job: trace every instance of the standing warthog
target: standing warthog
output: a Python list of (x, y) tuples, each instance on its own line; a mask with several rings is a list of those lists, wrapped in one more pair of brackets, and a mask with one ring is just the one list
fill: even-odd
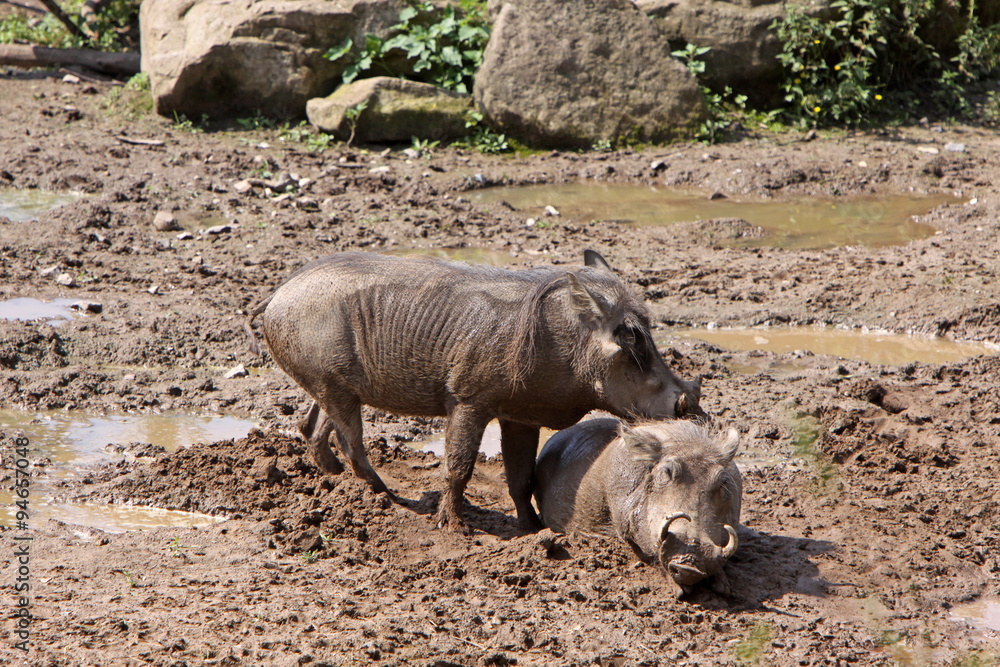
[(731, 428), (725, 440), (711, 436), (705, 428), (689, 421), (650, 422), (629, 426), (612, 419), (588, 420), (552, 435), (537, 459), (534, 494), (545, 525), (559, 533), (574, 530), (617, 536), (629, 544), (644, 562), (659, 562), (684, 593), (699, 581), (714, 574), (714, 589), (728, 593), (728, 583), (721, 566), (737, 550), (742, 488), (741, 476), (733, 460), (739, 444), (737, 432)]
[(549, 267), (518, 271), (426, 258), (400, 258), (370, 253), (344, 253), (317, 259), (286, 280), (250, 317), (262, 315), (263, 331), (274, 359), (316, 402), (302, 428), (315, 459), (322, 469), (335, 473), (342, 469), (327, 440), (334, 437), (356, 473), (379, 492), (388, 490), (368, 461), (362, 441), (362, 403), (403, 415), (447, 416), (445, 452), (448, 483), (440, 503), (439, 521), (463, 530), (460, 509), (486, 424), (495, 417), (501, 424), (501, 446), (509, 488), (522, 528), (539, 530), (542, 526), (531, 504), (531, 485), (540, 427), (566, 428), (595, 408), (622, 416), (675, 417), (697, 409), (701, 384), (681, 381), (665, 364), (649, 335), (647, 310), (597, 252), (585, 252), (586, 267), (571, 270)]

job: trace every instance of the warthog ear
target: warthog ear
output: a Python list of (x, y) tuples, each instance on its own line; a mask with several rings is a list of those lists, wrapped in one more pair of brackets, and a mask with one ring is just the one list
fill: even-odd
[(739, 448), (739, 434), (735, 428), (730, 428), (727, 432), (726, 438), (721, 447), (725, 464), (727, 464), (733, 460)]
[(653, 464), (660, 459), (662, 452), (661, 446), (659, 442), (646, 436), (623, 424), (620, 430), (620, 436), (631, 455), (636, 460)]
[(607, 319), (611, 313), (611, 308), (602, 297), (593, 293), (580, 279), (575, 273), (567, 273), (566, 277), (568, 282), (571, 300), (574, 309), (583, 316), (598, 319)]
[(611, 271), (611, 267), (602, 255), (595, 251), (587, 248), (584, 252), (584, 264), (588, 267), (600, 267)]

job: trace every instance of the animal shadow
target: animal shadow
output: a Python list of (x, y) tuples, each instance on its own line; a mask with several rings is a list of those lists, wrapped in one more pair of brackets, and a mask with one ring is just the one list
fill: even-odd
[[(466, 498), (462, 515), (467, 525), (474, 530), (493, 535), (502, 539), (508, 539), (524, 535), (524, 531), (519, 529), (516, 518), (505, 513), (471, 504)], [(437, 513), (441, 496), (441, 491), (425, 491), (419, 499), (409, 499), (396, 495), (395, 500), (399, 505), (421, 515), (433, 515)]]
[(768, 600), (778, 599), (791, 592), (797, 592), (824, 597), (832, 583), (820, 579), (818, 567), (810, 558), (837, 548), (834, 543), (821, 540), (763, 533), (741, 525), (738, 532), (740, 543), (737, 551), (724, 567), (730, 583), (730, 594), (724, 597), (714, 594), (705, 585), (697, 586), (685, 599), (705, 607), (737, 611), (759, 608)]

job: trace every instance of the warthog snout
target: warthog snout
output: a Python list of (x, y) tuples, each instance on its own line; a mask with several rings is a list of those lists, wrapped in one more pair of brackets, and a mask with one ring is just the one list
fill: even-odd
[(691, 524), (691, 518), (687, 513), (679, 512), (666, 517), (663, 521), (660, 532), (661, 543), (660, 552), (660, 560), (661, 564), (673, 580), (682, 587), (690, 587), (711, 575), (720, 571), (723, 563), (735, 553), (738, 547), (738, 538), (735, 528), (727, 523), (723, 526), (728, 538), (725, 546), (719, 546), (707, 536), (697, 536), (689, 543), (670, 530), (675, 521), (682, 519)]

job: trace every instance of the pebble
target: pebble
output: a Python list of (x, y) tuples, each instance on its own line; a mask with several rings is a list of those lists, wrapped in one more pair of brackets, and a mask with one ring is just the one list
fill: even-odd
[(415, 149), (411, 148), (407, 148), (402, 151), (404, 156), (410, 159), (416, 159), (420, 157), (420, 152)]
[(216, 225), (206, 228), (201, 233), (205, 235), (216, 235), (231, 232), (233, 228), (228, 224), (219, 224), (221, 225)]
[(551, 216), (559, 216), (560, 212), (552, 205), (546, 205), (544, 211), (546, 215)]
[(528, 218), (526, 221), (526, 226), (529, 227), (533, 227), (536, 223), (537, 222), (535, 218)]
[(147, 292), (154, 295), (159, 293), (159, 287), (158, 285), (154, 285), (152, 286), (146, 290)]
[(650, 164), (650, 169), (655, 172), (661, 171), (667, 169), (669, 165), (665, 160), (653, 160)]
[(230, 379), (238, 377), (245, 377), (249, 375), (248, 371), (242, 363), (230, 369), (230, 370), (224, 374), (224, 379)]
[(86, 312), (97, 314), (101, 313), (103, 310), (103, 305), (100, 303), (81, 300), (71, 304), (70, 308)]
[(193, 234), (189, 232), (183, 232), (180, 234), (178, 234), (177, 239), (180, 240), (190, 240), (194, 238)]
[(387, 165), (382, 165), (382, 166), (370, 168), (368, 173), (386, 173), (390, 171), (390, 167)]
[(43, 277), (50, 277), (60, 272), (61, 270), (61, 265), (54, 265), (40, 271), (40, 275)]
[(73, 84), (77, 84), (81, 82), (80, 77), (72, 74), (67, 74), (62, 78), (62, 82), (67, 83)]
[(919, 146), (915, 149), (919, 152), (928, 154), (935, 155), (939, 154), (939, 150), (935, 147), (927, 146)]
[(245, 194), (251, 191), (253, 186), (248, 180), (242, 180), (237, 182), (233, 185), (233, 189), (235, 193), (241, 194)]
[(173, 214), (165, 211), (158, 211), (154, 217), (153, 222), (154, 228), (162, 232), (173, 231), (181, 229), (181, 228)]
[(59, 284), (68, 287), (74, 287), (76, 284), (73, 276), (68, 273), (62, 273), (54, 280)]
[(953, 142), (945, 143), (944, 150), (950, 152), (965, 152), (966, 148), (965, 144), (961, 143)]

